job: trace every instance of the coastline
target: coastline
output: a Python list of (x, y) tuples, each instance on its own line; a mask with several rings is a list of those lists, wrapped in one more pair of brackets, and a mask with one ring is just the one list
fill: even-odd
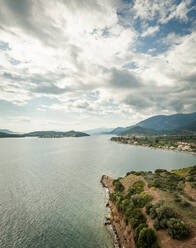
[(100, 182), (101, 183), (103, 188), (105, 189), (106, 199), (107, 199), (106, 208), (109, 208), (109, 215), (105, 218), (105, 222), (104, 223), (108, 230), (111, 234), (112, 235), (114, 248), (119, 248), (121, 247), (121, 243), (120, 245), (118, 234), (114, 225), (111, 217), (112, 213), (112, 209), (110, 204), (109, 195), (109, 188), (105, 182), (105, 178), (109, 178), (105, 175), (102, 175)]
[(128, 143), (125, 143), (118, 141), (113, 141), (120, 144), (135, 146), (137, 146), (147, 148), (155, 150), (170, 151), (184, 153), (194, 155), (196, 155), (196, 154), (195, 152), (187, 151), (186, 151), (175, 149), (166, 148), (154, 147), (143, 145), (129, 143), (131, 144)]
[[(102, 177), (100, 181), (107, 195), (107, 199), (108, 201), (106, 205), (110, 210), (109, 216), (105, 218), (105, 224), (112, 235), (115, 248), (136, 248), (137, 229), (131, 223), (127, 224), (125, 213), (125, 211), (122, 206), (120, 211), (118, 203), (125, 204), (122, 202), (129, 198), (112, 198), (117, 194), (127, 197), (129, 192), (130, 186), (143, 181), (144, 187), (140, 197), (150, 195), (149, 206), (159, 206), (155, 208), (165, 209), (168, 208), (171, 213), (172, 209), (175, 209), (173, 217), (167, 217), (166, 212), (163, 218), (169, 223), (169, 218), (174, 218), (187, 227), (187, 236), (180, 238), (173, 238), (167, 231), (168, 226), (156, 228), (155, 224), (155, 220), (147, 210), (145, 205), (137, 206), (131, 211), (140, 210), (146, 220), (145, 223), (149, 229), (151, 229), (155, 234), (157, 238), (157, 242), (155, 247), (176, 248), (195, 247), (196, 243), (196, 221), (195, 216), (196, 206), (195, 197), (196, 192), (193, 187), (192, 192), (186, 181), (183, 185), (177, 180), (180, 172), (181, 177), (185, 177), (188, 179), (189, 176), (196, 172), (196, 166), (186, 168), (171, 172), (169, 172), (163, 169), (157, 169), (154, 173), (146, 172), (145, 176), (140, 172), (132, 172), (124, 177), (121, 177), (117, 179), (104, 175)], [(158, 178), (156, 177), (162, 178), (162, 184), (157, 186), (149, 187), (150, 183), (149, 179), (153, 177)], [(117, 191), (117, 183), (114, 184), (114, 181), (120, 181), (124, 187), (121, 192)], [(184, 195), (180, 193), (177, 189), (180, 184), (184, 193)], [(137, 224), (138, 219), (134, 217), (131, 218), (135, 218)], [(137, 192), (135, 196), (139, 197)], [(178, 199), (175, 198), (178, 193)], [(132, 200), (130, 197), (130, 201), (133, 201), (134, 195)], [(174, 191), (170, 190), (175, 187)], [(170, 176), (172, 177), (172, 181), (170, 180)]]

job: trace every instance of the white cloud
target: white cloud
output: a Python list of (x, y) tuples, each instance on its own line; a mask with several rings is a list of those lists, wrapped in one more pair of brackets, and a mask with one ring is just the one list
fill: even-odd
[(160, 26), (150, 26), (148, 29), (141, 34), (142, 37), (151, 36), (152, 36), (157, 32), (158, 32), (160, 28), (158, 27)]
[[(19, 0), (15, 2), (11, 0), (5, 0), (1, 2), (0, 21), (0, 40), (9, 45), (9, 49), (0, 50), (0, 99), (21, 106), (26, 106), (31, 101), (35, 102), (41, 98), (46, 98), (51, 100), (50, 104), (40, 104), (36, 109), (43, 114), (51, 121), (49, 115), (58, 113), (59, 122), (57, 126), (61, 127), (63, 121), (61, 116), (65, 114), (69, 116), (70, 121), (80, 123), (79, 120), (96, 119), (96, 124), (101, 123), (104, 115), (105, 125), (109, 125), (119, 117), (121, 124), (153, 114), (177, 111), (180, 107), (186, 111), (191, 110), (193, 106), (190, 101), (190, 88), (193, 84), (196, 66), (195, 33), (180, 37), (173, 32), (159, 41), (170, 46), (168, 51), (156, 56), (137, 52), (138, 37), (154, 36), (160, 30), (160, 26), (173, 18), (185, 21), (190, 10), (190, 1), (182, 1), (178, 6), (171, 0), (164, 1), (136, 0), (128, 10), (131, 15), (126, 15), (126, 19), (122, 23), (117, 13), (124, 3), (120, 0), (94, 1), (89, 0), (57, 1), (28, 1)], [(130, 23), (134, 23), (140, 17), (144, 33), (140, 34)], [(148, 21), (158, 17), (157, 26), (149, 26)], [(39, 120), (33, 121), (31, 116), (32, 125), (39, 126)], [(175, 100), (181, 97), (183, 104), (177, 104)], [(10, 62), (10, 58), (19, 62), (15, 64)], [(134, 69), (130, 66), (125, 69), (124, 65), (135, 65)], [(164, 99), (164, 95), (168, 97), (168, 101)], [(39, 115), (40, 123), (43, 119)], [(98, 121), (96, 116), (102, 117)]]

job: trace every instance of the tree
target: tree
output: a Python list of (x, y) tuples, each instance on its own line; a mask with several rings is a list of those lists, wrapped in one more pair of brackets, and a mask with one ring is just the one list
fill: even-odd
[(136, 244), (138, 248), (151, 248), (154, 243), (156, 243), (157, 237), (155, 231), (153, 229), (145, 227), (146, 228), (144, 228), (140, 231), (138, 239), (137, 244)]
[(188, 228), (183, 221), (180, 220), (176, 218), (171, 218), (168, 222), (168, 234), (174, 239), (179, 239), (179, 240), (184, 238), (188, 236), (189, 232)]

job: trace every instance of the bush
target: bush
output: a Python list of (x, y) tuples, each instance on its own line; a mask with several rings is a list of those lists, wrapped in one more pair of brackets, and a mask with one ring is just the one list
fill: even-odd
[(157, 218), (156, 218), (153, 225), (156, 230), (160, 230), (161, 229), (160, 222)]
[(191, 182), (195, 182), (196, 180), (195, 174), (194, 176), (190, 176), (186, 177), (186, 181)]
[(156, 230), (165, 229), (167, 228), (168, 219), (165, 218), (160, 220), (157, 218), (156, 218), (153, 225)]
[(122, 183), (117, 179), (113, 181), (114, 189), (115, 192), (123, 192), (125, 188), (124, 187)]
[(145, 193), (147, 192), (143, 192), (140, 194), (142, 197), (144, 202), (144, 206), (149, 203), (153, 200), (153, 196), (149, 194)]
[(119, 202), (123, 201), (124, 197), (121, 193), (110, 193), (109, 196), (110, 200), (115, 203), (118, 201), (121, 201)]
[(141, 180), (139, 180), (134, 183), (133, 184), (129, 189), (129, 192), (132, 194), (139, 194), (144, 191), (144, 189), (145, 183)]
[(156, 208), (152, 207), (150, 210), (150, 215), (151, 219), (155, 219), (157, 216)]
[(144, 228), (148, 227), (147, 224), (141, 224), (136, 228), (135, 232), (135, 236), (134, 237), (135, 243), (137, 243), (139, 237), (140, 231)]
[(164, 169), (157, 169), (156, 168), (155, 173), (158, 174), (165, 172), (167, 173), (168, 171)]
[(137, 247), (140, 248), (151, 248), (154, 243), (156, 243), (157, 237), (155, 231), (150, 228), (146, 228), (146, 227), (142, 229), (139, 234), (138, 240), (136, 244)]
[(136, 208), (142, 208), (144, 205), (144, 201), (142, 197), (138, 194), (136, 194), (132, 196), (131, 199), (133, 203)]
[(159, 220), (173, 218), (171, 217), (176, 217), (176, 213), (174, 212), (172, 208), (163, 206), (161, 207), (156, 209), (157, 217)]
[(137, 208), (136, 208), (132, 210), (127, 217), (128, 221), (134, 229), (138, 227), (141, 224), (145, 224), (146, 222), (146, 218), (143, 214), (141, 210)]
[(189, 175), (196, 175), (196, 165), (192, 167), (189, 172)]
[(153, 205), (150, 203), (149, 202), (146, 206), (146, 212), (149, 216), (150, 212), (150, 208), (151, 209)]
[(181, 197), (177, 194), (175, 194), (174, 197), (174, 201), (178, 203), (180, 203), (182, 201)]
[(168, 222), (168, 234), (174, 239), (179, 239), (179, 240), (184, 238), (188, 236), (189, 232), (188, 228), (183, 221), (180, 220), (176, 218), (171, 218)]
[(128, 199), (125, 199), (121, 201), (121, 208), (124, 213), (125, 213), (130, 210), (131, 211), (134, 207), (134, 205), (132, 201)]
[(181, 201), (180, 205), (184, 208), (191, 207), (191, 204), (188, 202), (184, 200), (181, 200)]

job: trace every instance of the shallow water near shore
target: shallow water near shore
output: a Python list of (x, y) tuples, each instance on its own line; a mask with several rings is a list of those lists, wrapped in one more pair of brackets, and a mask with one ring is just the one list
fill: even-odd
[(143, 147), (118, 144), (110, 141), (110, 136), (90, 136), (92, 137), (55, 139), (21, 138), (0, 139), (0, 247), (3, 248), (13, 247), (18, 248), (69, 248), (108, 248), (112, 247), (112, 239), (104, 224), (104, 216), (106, 213), (105, 202), (106, 204), (105, 192), (100, 183), (101, 176), (104, 174), (115, 177), (124, 176), (128, 171), (135, 170), (153, 170), (157, 168), (164, 168), (169, 170), (187, 167), (196, 164), (196, 155), (160, 150), (155, 150)]

